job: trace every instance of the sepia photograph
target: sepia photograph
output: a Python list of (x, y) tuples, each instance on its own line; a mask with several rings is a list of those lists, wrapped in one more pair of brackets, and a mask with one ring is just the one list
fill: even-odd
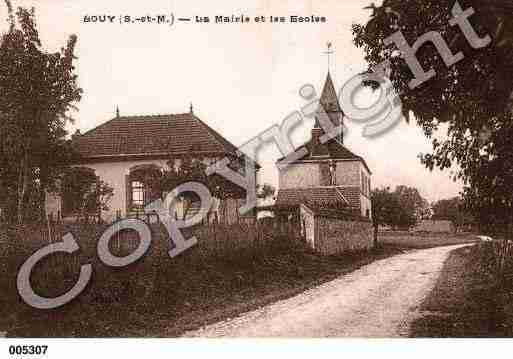
[[(304, 345), (303, 356), (320, 355), (314, 340), (337, 339), (324, 347), (349, 344), (356, 337), (363, 348), (376, 340), (406, 339), (409, 344), (422, 337), (431, 343), (472, 338), (474, 344), (513, 338), (513, 6), (512, 0), (261, 0), (236, 1), (158, 0), (145, 2), (82, 0), (5, 0), (0, 3), (0, 333), (2, 357), (68, 357), (67, 340), (79, 339), (75, 351), (93, 350), (99, 357), (119, 346), (130, 357), (142, 353), (130, 347), (149, 342), (156, 351), (171, 343), (216, 346), (205, 338), (222, 338), (261, 358), (252, 348), (278, 338)], [(88, 339), (116, 339), (95, 347)]]

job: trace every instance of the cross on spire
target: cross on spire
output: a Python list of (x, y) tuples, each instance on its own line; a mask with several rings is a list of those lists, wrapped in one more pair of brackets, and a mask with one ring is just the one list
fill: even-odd
[(326, 51), (323, 53), (327, 55), (328, 73), (330, 69), (330, 55), (334, 53), (334, 51), (332, 49), (332, 44), (331, 42), (327, 42), (327, 51)]

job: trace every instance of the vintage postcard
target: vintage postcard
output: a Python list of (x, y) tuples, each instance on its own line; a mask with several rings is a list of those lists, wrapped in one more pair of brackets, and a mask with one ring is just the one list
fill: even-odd
[[(0, 330), (7, 357), (52, 357), (52, 338), (376, 338), (512, 338), (513, 334), (513, 7), (511, 0), (405, 0), (191, 1), (3, 0), (0, 5)], [(47, 338), (36, 343), (19, 339)]]

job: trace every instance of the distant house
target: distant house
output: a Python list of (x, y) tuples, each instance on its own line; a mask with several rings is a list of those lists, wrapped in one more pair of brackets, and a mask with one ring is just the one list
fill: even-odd
[[(109, 210), (100, 214), (104, 220), (112, 221), (120, 217), (138, 216), (147, 204), (156, 199), (156, 195), (145, 179), (147, 174), (169, 168), (168, 162), (171, 158), (175, 159), (174, 166), (180, 166), (180, 156), (190, 156), (209, 164), (226, 156), (235, 160), (238, 156), (236, 147), (195, 115), (192, 110), (188, 113), (160, 115), (134, 116), (120, 116), (118, 111), (116, 117), (83, 134), (76, 134), (71, 141), (82, 159), (75, 166), (90, 168), (96, 176), (114, 188), (114, 194), (109, 204)], [(221, 201), (216, 201), (212, 209), (219, 220), (228, 223), (236, 222), (239, 218), (238, 209), (246, 199), (242, 196)], [(67, 210), (67, 206), (58, 195), (49, 195), (47, 199), (47, 210), (55, 215), (59, 214), (63, 219), (75, 215)]]
[(450, 220), (438, 220), (424, 219), (417, 224), (412, 231), (421, 232), (444, 233), (454, 232), (455, 228), (453, 222)]

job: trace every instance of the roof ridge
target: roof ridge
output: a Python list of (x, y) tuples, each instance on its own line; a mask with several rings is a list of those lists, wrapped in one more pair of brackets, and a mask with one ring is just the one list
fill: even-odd
[(164, 151), (200, 151), (217, 156), (238, 155), (237, 147), (222, 135), (192, 113), (184, 113), (177, 114), (157, 114), (117, 116), (105, 122), (100, 124), (76, 138), (74, 142), (81, 153), (86, 157), (109, 155), (115, 156), (122, 155), (151, 155), (160, 154)]
[(119, 119), (126, 118), (149, 118), (147, 117), (153, 118), (166, 117), (183, 116), (187, 116), (185, 115), (191, 116), (191, 114), (189, 113), (160, 113), (156, 114), (151, 114), (143, 115), (145, 114), (137, 115), (124, 115), (116, 118), (121, 118)]
[(95, 127), (87, 131), (80, 135), (81, 136), (89, 135), (90, 134), (98, 129), (103, 127), (111, 123), (112, 121), (126, 119), (150, 118), (170, 117), (177, 116), (192, 115), (189, 113), (178, 113), (176, 114), (168, 113), (166, 114), (161, 114), (139, 115), (129, 115), (117, 116), (103, 123), (102, 123)]
[(119, 117), (115, 117), (111, 119), (106, 121), (107, 122), (102, 123), (95, 127), (85, 132), (79, 136), (79, 138), (89, 134), (95, 131), (100, 128), (105, 126), (113, 121), (117, 119), (119, 119)]
[[(349, 149), (343, 144), (334, 139), (330, 139), (321, 145), (328, 147), (329, 157), (322, 156), (310, 156), (311, 152), (311, 145), (312, 139), (310, 139), (304, 143), (296, 148), (295, 148), (294, 152), (298, 151), (303, 148), (307, 149), (307, 154), (301, 158), (295, 160), (293, 163), (305, 161), (322, 161), (331, 159), (338, 160), (348, 160), (361, 161), (370, 173), (372, 173), (366, 162), (365, 158), (355, 153)], [(333, 145), (341, 147), (345, 151), (353, 158), (339, 158), (333, 157), (333, 151), (327, 146), (333, 146)], [(287, 156), (282, 157), (275, 162), (278, 164), (287, 158)]]

